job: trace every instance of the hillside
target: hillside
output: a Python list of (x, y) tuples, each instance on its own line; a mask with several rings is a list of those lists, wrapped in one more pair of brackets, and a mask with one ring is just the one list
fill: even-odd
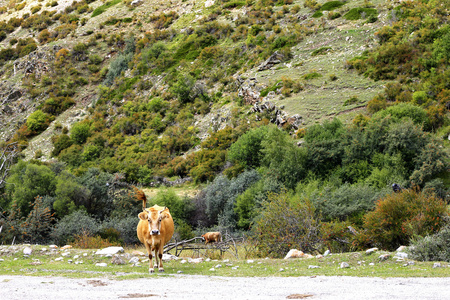
[[(373, 33), (389, 22), (388, 11), (384, 2), (374, 2), (369, 6), (377, 8), (378, 18), (377, 22), (369, 23), (364, 19), (349, 21), (341, 17), (333, 20), (325, 18), (312, 18), (312, 9), (304, 7), (303, 3), (294, 2), (284, 5), (274, 6), (271, 14), (276, 15), (276, 23), (281, 34), (299, 26), (308, 33), (292, 46), (292, 57), (263, 71), (257, 71), (263, 60), (257, 58), (250, 64), (246, 63), (229, 73), (230, 81), (238, 78), (256, 78), (255, 93), (285, 78), (301, 84), (303, 90), (283, 95), (279, 92), (261, 100), (270, 100), (290, 115), (300, 114), (304, 126), (318, 122), (325, 118), (348, 115), (349, 119), (362, 110), (368, 101), (383, 90), (384, 81), (373, 81), (345, 68), (345, 62), (377, 44)], [(78, 43), (97, 43), (89, 49), (89, 55), (97, 54), (102, 61), (97, 68), (107, 67), (119, 53), (121, 44), (109, 45), (107, 40), (117, 36), (125, 37), (133, 34), (138, 40), (146, 33), (151, 35), (160, 24), (149, 19), (153, 16), (175, 12), (178, 17), (166, 28), (175, 33), (190, 28), (194, 29), (210, 18), (234, 28), (239, 26), (238, 20), (248, 18), (250, 8), (240, 4), (228, 9), (223, 9), (224, 13), (217, 15), (216, 11), (221, 11), (224, 4), (207, 1), (186, 2), (176, 1), (137, 1), (138, 5), (118, 1), (93, 18), (93, 11), (106, 4), (98, 0), (82, 5), (72, 5), (71, 1), (44, 2), (22, 1), (19, 5), (11, 1), (3, 1), (1, 6), (8, 9), (0, 15), (0, 21), (7, 22), (13, 18), (22, 18), (28, 14), (30, 18), (50, 12), (60, 14), (69, 11), (78, 24), (72, 27), (68, 34), (45, 42), (38, 43), (36, 51), (15, 60), (4, 63), (2, 69), (2, 103), (4, 107), (1, 116), (2, 139), (9, 139), (31, 113), (51, 96), (44, 88), (34, 92), (38, 95), (30, 95), (27, 78), (34, 76), (38, 80), (52, 71), (52, 61), (60, 47), (72, 50)], [(97, 86), (103, 82), (90, 77), (85, 61), (74, 61), (73, 65), (88, 82), (73, 89), (72, 97), (76, 104), (59, 115), (44, 132), (31, 139), (25, 154), (31, 159), (39, 149), (43, 152), (41, 158), (48, 161), (52, 147), (50, 141), (55, 132), (55, 125), (70, 128), (73, 123), (89, 115), (88, 109), (98, 98)], [(2, 48), (8, 48), (12, 39), (37, 38), (43, 29), (38, 25), (33, 25), (29, 28), (17, 27), (2, 41)], [(343, 15), (352, 8), (368, 5), (363, 1), (353, 1), (333, 11)], [(211, 117), (204, 116), (197, 136), (202, 138), (212, 126)], [(222, 97), (236, 103), (238, 86), (223, 91)], [(54, 20), (45, 28), (54, 35), (65, 25), (59, 20)], [(315, 72), (321, 76), (306, 81), (303, 76)], [(321, 48), (327, 50), (320, 55), (313, 56), (313, 51)], [(356, 96), (356, 102), (344, 106), (345, 101)], [(212, 85), (207, 93), (211, 94), (221, 86)], [(210, 112), (211, 116), (223, 105), (219, 103)], [(38, 6), (43, 6), (37, 13), (30, 12)], [(264, 41), (258, 47), (263, 48), (270, 41)], [(112, 20), (115, 25), (102, 25)], [(229, 39), (225, 43), (234, 42)], [(142, 94), (148, 93), (143, 89)]]
[(3, 228), (2, 241), (50, 242), (135, 243), (136, 214), (142, 209), (138, 201), (147, 193), (148, 203), (168, 206), (176, 223), (176, 238), (189, 238), (208, 229), (250, 236), (256, 255), (276, 257), (294, 247), (309, 253), (330, 249), (340, 252), (377, 247), (390, 250), (415, 242), (421, 256), (445, 261), (447, 253), (434, 252), (416, 237), (427, 236), (438, 249), (449, 233), (450, 145), (450, 43), (449, 6), (446, 0), (382, 1), (251, 0), (165, 1), (121, 0), (41, 1), (1, 1), (0, 12), (0, 151), (0, 224)]

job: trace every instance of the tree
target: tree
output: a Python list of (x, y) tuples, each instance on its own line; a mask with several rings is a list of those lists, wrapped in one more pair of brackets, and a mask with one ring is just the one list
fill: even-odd
[(262, 142), (263, 149), (261, 150), (263, 154), (262, 165), (268, 168), (268, 172), (289, 189), (294, 189), (297, 183), (306, 176), (307, 171), (306, 167), (307, 159), (307, 149), (303, 148), (298, 148), (287, 133), (275, 127), (271, 127), (266, 137)]
[(11, 175), (9, 181), (12, 184), (7, 187), (11, 194), (13, 203), (16, 203), (18, 207), (21, 211), (23, 216), (27, 216), (31, 210), (31, 205), (37, 196), (54, 196), (56, 181), (54, 172), (49, 167), (21, 161), (12, 168)]
[(239, 137), (237, 141), (230, 146), (228, 153), (228, 158), (231, 162), (235, 164), (239, 164), (243, 165), (247, 169), (257, 168), (260, 166), (263, 155), (262, 151), (262, 141), (265, 139), (268, 132), (268, 126), (262, 126), (251, 130)]

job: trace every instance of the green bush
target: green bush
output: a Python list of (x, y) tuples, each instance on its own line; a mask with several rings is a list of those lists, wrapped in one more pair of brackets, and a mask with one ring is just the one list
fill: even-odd
[(81, 145), (85, 143), (87, 139), (91, 134), (90, 129), (90, 125), (86, 123), (80, 122), (75, 124), (74, 124), (70, 131), (70, 136), (71, 138), (76, 144)]
[(306, 253), (312, 253), (319, 248), (321, 243), (320, 236), (320, 223), (315, 216), (315, 210), (310, 202), (296, 198), (291, 198), (285, 190), (278, 194), (269, 194), (268, 201), (264, 201), (258, 218), (252, 228), (252, 233), (255, 235), (253, 240), (262, 258), (268, 256), (276, 258), (284, 257), (289, 250), (294, 248), (302, 251)]
[(71, 146), (73, 143), (72, 139), (66, 134), (62, 134), (57, 136), (52, 139), (53, 147), (54, 147), (52, 151), (52, 156), (56, 157), (57, 156), (58, 156), (61, 151)]
[(448, 224), (437, 233), (413, 240), (412, 239), (411, 246), (408, 250), (410, 253), (412, 259), (420, 261), (441, 261), (450, 262), (450, 224)]
[(428, 120), (427, 112), (422, 108), (410, 103), (401, 103), (394, 105), (390, 106), (385, 109), (378, 112), (373, 117), (379, 117), (383, 118), (390, 115), (393, 121), (399, 122), (403, 122), (405, 118), (409, 118), (417, 125), (422, 125), (427, 124)]
[(445, 220), (448, 216), (448, 210), (445, 202), (433, 195), (428, 196), (413, 189), (405, 189), (398, 193), (393, 193), (381, 199), (377, 202), (375, 210), (367, 214), (364, 219), (364, 227), (366, 231), (361, 235), (361, 240), (374, 246), (392, 251), (402, 245), (408, 245), (409, 241), (414, 237), (430, 235), (439, 231), (442, 226), (446, 224)]
[(377, 12), (377, 10), (372, 8), (363, 8), (359, 7), (357, 8), (353, 8), (343, 16), (345, 19), (350, 20), (358, 20), (363, 18), (367, 18), (372, 16), (376, 16)]
[(34, 133), (37, 134), (43, 131), (47, 128), (49, 124), (51, 119), (49, 115), (45, 113), (41, 110), (37, 110), (31, 114), (27, 119), (26, 123), (29, 130)]
[(113, 1), (109, 1), (102, 5), (98, 7), (93, 11), (91, 16), (92, 18), (97, 16), (101, 14), (107, 10), (108, 8), (121, 2), (123, 0), (111, 0)]
[(249, 169), (254, 168), (258, 168), (261, 164), (263, 156), (262, 149), (262, 143), (263, 139), (265, 139), (268, 132), (268, 127), (262, 126), (251, 130), (239, 137), (237, 141), (230, 146), (228, 153), (228, 158), (231, 162), (235, 164), (239, 164)]
[(83, 234), (91, 236), (98, 232), (99, 228), (99, 224), (97, 220), (88, 215), (85, 211), (79, 210), (66, 216), (60, 220), (52, 231), (51, 236), (57, 245), (64, 245), (74, 241), (76, 235), (83, 235)]

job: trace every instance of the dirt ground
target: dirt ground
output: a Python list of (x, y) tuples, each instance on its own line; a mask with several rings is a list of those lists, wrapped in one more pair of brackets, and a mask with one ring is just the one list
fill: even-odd
[(324, 276), (308, 277), (231, 277), (176, 275), (164, 275), (154, 274), (142, 279), (128, 280), (112, 280), (103, 278), (81, 279), (74, 279), (59, 277), (14, 276), (6, 275), (0, 276), (0, 283), (1, 299), (7, 299), (11, 300), (20, 299), (46, 300), (53, 299), (112, 299), (135, 298), (158, 299), (211, 299), (215, 300), (244, 299), (321, 299), (378, 299), (421, 299), (450, 299), (450, 278), (392, 278), (328, 277)]

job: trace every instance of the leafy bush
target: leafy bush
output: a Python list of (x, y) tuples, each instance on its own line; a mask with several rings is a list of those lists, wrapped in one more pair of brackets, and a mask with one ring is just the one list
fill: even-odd
[(355, 232), (349, 229), (351, 228), (354, 230), (351, 222), (347, 221), (332, 221), (330, 222), (322, 223), (321, 228), (321, 237), (324, 248), (325, 247), (333, 253), (348, 252), (354, 250), (353, 242), (355, 238)]
[(41, 110), (37, 110), (31, 114), (27, 119), (26, 123), (28, 128), (32, 133), (37, 134), (45, 130), (48, 126), (51, 120), (51, 117), (47, 114), (45, 113)]
[(432, 235), (428, 235), (424, 237), (412, 240), (409, 250), (412, 259), (420, 261), (441, 261), (450, 262), (450, 248), (448, 247), (450, 244), (450, 224), (447, 224), (438, 232)]
[(418, 236), (426, 236), (438, 232), (445, 223), (445, 218), (448, 217), (448, 210), (445, 202), (433, 195), (427, 196), (413, 189), (407, 189), (397, 193), (393, 193), (381, 199), (377, 202), (375, 210), (367, 214), (364, 219), (364, 227), (366, 232), (362, 234), (362, 239), (377, 247), (389, 250), (393, 250), (402, 245), (407, 245), (411, 238)]
[(98, 222), (84, 211), (80, 210), (72, 213), (66, 216), (60, 220), (52, 231), (51, 235), (57, 245), (64, 245), (75, 241), (76, 235), (80, 235), (91, 236), (98, 232), (99, 226)]
[(70, 131), (70, 136), (72, 140), (75, 144), (81, 145), (85, 143), (87, 139), (91, 134), (90, 131), (90, 125), (84, 122), (80, 122), (75, 124), (74, 124)]
[(262, 126), (251, 130), (246, 133), (238, 138), (236, 142), (232, 144), (228, 151), (228, 159), (233, 163), (242, 165), (246, 168), (256, 168), (260, 166), (262, 160), (263, 154), (261, 151), (262, 149), (262, 143), (263, 139), (265, 139), (268, 132), (268, 127)]
[(356, 7), (358, 8), (353, 8), (343, 16), (345, 19), (350, 20), (358, 20), (364, 18), (368, 18), (372, 16), (376, 16), (377, 12), (377, 10), (372, 8), (366, 8)]
[(111, 0), (113, 1), (109, 1), (102, 5), (98, 7), (93, 11), (91, 16), (92, 18), (97, 16), (101, 14), (107, 10), (108, 8), (121, 2), (123, 0)]
[(262, 203), (261, 212), (252, 229), (254, 236), (253, 241), (256, 245), (259, 251), (259, 255), (263, 257), (268, 256), (276, 258), (283, 257), (290, 249), (294, 248), (308, 253), (312, 253), (320, 248), (320, 223), (315, 216), (315, 210), (311, 203), (301, 199), (291, 198), (285, 190), (278, 194), (269, 194), (268, 200)]
[(392, 120), (398, 122), (402, 122), (405, 118), (409, 118), (417, 125), (424, 125), (428, 121), (428, 117), (426, 112), (424, 109), (410, 103), (401, 103), (394, 105), (390, 106), (385, 109), (378, 112), (373, 117), (379, 117), (383, 118), (389, 115), (391, 116)]
[(387, 190), (379, 190), (368, 185), (360, 184), (351, 185), (346, 183), (336, 188), (332, 188), (331, 186), (327, 186), (323, 189), (317, 191), (310, 196), (310, 199), (314, 206), (320, 211), (325, 221), (339, 220), (341, 221), (350, 220), (353, 224), (362, 225), (362, 218), (365, 213), (373, 209), (377, 200), (386, 195)]

